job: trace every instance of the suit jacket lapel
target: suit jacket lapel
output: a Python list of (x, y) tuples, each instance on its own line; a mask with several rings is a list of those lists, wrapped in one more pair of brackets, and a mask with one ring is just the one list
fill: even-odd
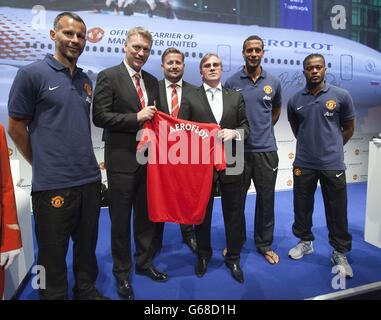
[(220, 123), (221, 125), (223, 122), (225, 117), (227, 116), (229, 108), (229, 94), (227, 90), (223, 86), (222, 91), (223, 107), (223, 111)]
[(198, 88), (198, 92), (203, 105), (207, 106), (205, 111), (206, 111), (210, 118), (213, 119), (214, 123), (218, 123), (215, 118), (208, 100), (205, 90), (203, 85), (202, 85)]
[(138, 111), (140, 111), (141, 107), (140, 100), (132, 79), (129, 74), (127, 69), (123, 61), (120, 65), (120, 70), (119, 68), (121, 80), (120, 83), (125, 84), (126, 84), (123, 92), (131, 99), (131, 105)]
[(167, 98), (165, 82), (164, 79), (160, 81), (159, 82), (159, 89), (161, 108), (164, 113), (169, 114), (169, 107), (167, 102)]

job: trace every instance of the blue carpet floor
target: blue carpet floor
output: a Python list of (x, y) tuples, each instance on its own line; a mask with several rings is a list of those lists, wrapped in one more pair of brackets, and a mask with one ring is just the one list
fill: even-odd
[[(287, 258), (288, 250), (298, 242), (292, 234), (291, 228), (293, 220), (292, 192), (288, 191), (276, 193), (276, 212), (275, 235), (273, 248), (279, 255), (281, 260), (278, 265), (270, 265), (255, 249), (253, 238), (253, 227), (255, 195), (249, 195), (246, 202), (247, 240), (241, 255), (241, 266), (245, 275), (245, 281), (243, 285), (234, 281), (224, 263), (221, 253), (225, 245), (225, 239), (220, 200), (216, 199), (213, 213), (212, 240), (214, 255), (209, 265), (207, 274), (202, 278), (197, 278), (194, 273), (196, 258), (182, 242), (178, 225), (168, 223), (165, 228), (164, 247), (160, 254), (155, 260), (155, 265), (170, 276), (168, 283), (156, 283), (145, 277), (133, 274), (131, 279), (137, 300), (191, 300), (195, 299), (224, 300), (304, 299), (337, 291), (332, 286), (333, 275), (330, 260), (332, 249), (329, 245), (322, 198), (319, 188), (315, 197), (314, 225), (313, 229), (316, 239), (314, 243), (315, 253), (296, 261)], [(364, 229), (366, 198), (366, 183), (348, 185), (348, 199), (349, 225), (353, 238), (353, 247), (348, 259), (354, 269), (354, 278), (346, 281), (345, 285), (347, 289), (381, 280), (381, 249), (364, 242)], [(99, 276), (96, 284), (101, 292), (113, 299), (118, 299), (112, 274), (112, 260), (110, 250), (110, 222), (107, 209), (103, 209), (101, 214), (97, 254), (99, 266)], [(18, 299), (29, 300), (39, 299), (37, 291), (32, 290), (30, 279)], [(73, 286), (72, 265), (72, 254), (70, 249), (67, 260), (69, 268), (68, 276), (69, 288)]]

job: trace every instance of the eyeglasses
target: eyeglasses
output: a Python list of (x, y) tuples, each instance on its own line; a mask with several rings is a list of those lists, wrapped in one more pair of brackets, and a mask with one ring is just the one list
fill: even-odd
[(204, 63), (202, 67), (206, 69), (209, 69), (213, 67), (213, 68), (217, 68), (221, 67), (221, 64), (219, 63), (212, 63), (214, 64), (210, 63), (206, 63), (205, 65)]

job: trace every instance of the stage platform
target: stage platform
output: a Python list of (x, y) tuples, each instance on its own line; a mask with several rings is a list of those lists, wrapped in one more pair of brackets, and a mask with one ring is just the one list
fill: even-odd
[[(314, 225), (313, 229), (316, 239), (314, 243), (315, 252), (298, 261), (292, 260), (287, 256), (289, 249), (298, 242), (292, 234), (291, 228), (293, 221), (292, 191), (276, 192), (276, 212), (275, 235), (273, 248), (281, 258), (279, 265), (270, 265), (255, 249), (253, 238), (253, 223), (255, 195), (249, 195), (246, 204), (247, 240), (241, 255), (241, 264), (245, 277), (245, 282), (241, 285), (233, 279), (223, 261), (222, 251), (225, 246), (225, 237), (221, 209), (220, 199), (216, 199), (213, 213), (212, 240), (214, 255), (209, 264), (208, 271), (203, 278), (198, 278), (194, 273), (196, 258), (182, 242), (179, 227), (174, 224), (165, 224), (164, 247), (155, 260), (155, 265), (170, 276), (167, 283), (156, 283), (145, 277), (133, 274), (131, 278), (137, 300), (286, 300), (347, 298), (370, 289), (375, 290), (381, 286), (381, 249), (364, 242), (364, 233), (366, 194), (366, 183), (348, 185), (349, 228), (353, 236), (353, 248), (348, 257), (354, 272), (354, 278), (342, 282), (333, 274), (330, 259), (332, 249), (329, 245), (323, 205), (320, 189), (317, 190), (315, 200)], [(115, 283), (112, 273), (112, 261), (110, 247), (110, 221), (107, 209), (102, 209), (97, 250), (99, 266), (99, 274), (97, 285), (101, 292), (113, 299), (119, 299), (115, 289)], [(31, 278), (19, 295), (18, 299), (29, 300), (38, 299), (38, 292), (31, 287)], [(70, 249), (68, 256), (69, 271), (68, 269), (69, 289), (73, 286), (72, 265), (72, 254)]]

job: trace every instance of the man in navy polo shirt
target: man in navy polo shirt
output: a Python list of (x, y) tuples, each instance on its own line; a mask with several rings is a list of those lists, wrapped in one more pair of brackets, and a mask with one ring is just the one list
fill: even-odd
[[(242, 54), (245, 61), (245, 66), (226, 81), (225, 86), (241, 92), (245, 98), (246, 112), (250, 127), (250, 134), (245, 143), (245, 160), (243, 196), (245, 200), (252, 179), (256, 190), (256, 201), (254, 235), (255, 243), (258, 250), (271, 265), (279, 263), (279, 257), (271, 248), (273, 240), (274, 226), (274, 206), (275, 186), (278, 169), (278, 158), (276, 142), (274, 134), (274, 126), (279, 118), (281, 110), (281, 88), (279, 80), (269, 74), (262, 68), (261, 63), (264, 53), (264, 42), (259, 36), (253, 35), (244, 40)], [(245, 233), (242, 240), (246, 239)]]
[(291, 259), (298, 259), (314, 251), (312, 243), (314, 236), (311, 230), (312, 226), (312, 216), (314, 204), (314, 195), (319, 179), (324, 200), (326, 219), (329, 232), (329, 242), (334, 249), (331, 260), (334, 266), (337, 266), (337, 272), (346, 277), (353, 278), (353, 271), (347, 260), (345, 254), (351, 250), (351, 235), (348, 231), (347, 210), (347, 196), (344, 157), (343, 146), (353, 136), (355, 111), (352, 99), (346, 90), (325, 83), (326, 66), (324, 57), (319, 54), (311, 54), (303, 61), (304, 75), (307, 83), (306, 88), (295, 94), (289, 101), (287, 110), (290, 124), (297, 141), (293, 173), (294, 179), (294, 208), (295, 220), (292, 228), (294, 235), (300, 239), (299, 243), (288, 252)]
[(95, 286), (98, 270), (95, 252), (97, 240), (100, 204), (101, 174), (93, 150), (91, 137), (89, 116), (92, 91), (92, 85), (86, 74), (76, 67), (77, 60), (83, 51), (86, 41), (86, 26), (82, 19), (74, 13), (64, 12), (55, 17), (54, 28), (50, 32), (50, 37), (55, 43), (55, 55), (48, 54), (44, 60), (33, 63), (20, 69), (16, 76), (10, 92), (8, 105), (9, 117), (9, 133), (20, 152), (32, 166), (32, 196), (36, 235), (38, 246), (38, 265), (44, 267), (46, 276), (46, 288), (39, 288), (40, 299), (68, 299), (66, 255), (70, 236), (73, 241), (73, 267), (75, 279), (73, 294), (74, 299), (107, 299), (100, 295)]

